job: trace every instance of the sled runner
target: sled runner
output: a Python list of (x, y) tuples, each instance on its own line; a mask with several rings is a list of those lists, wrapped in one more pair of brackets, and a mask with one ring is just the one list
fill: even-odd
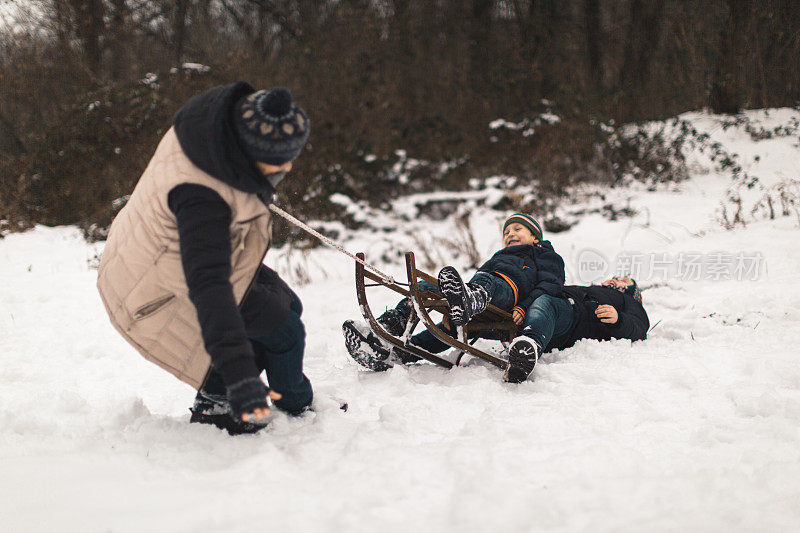
[[(517, 335), (518, 329), (512, 318), (511, 314), (490, 304), (484, 312), (475, 316), (464, 326), (457, 328), (457, 335), (453, 336), (439, 326), (430, 315), (433, 311), (447, 317), (449, 309), (448, 303), (439, 292), (427, 291), (419, 289), (419, 280), (424, 280), (438, 286), (437, 278), (416, 268), (414, 252), (406, 252), (405, 257), (408, 284), (402, 284), (388, 280), (365, 269), (363, 252), (356, 254), (360, 261), (356, 261), (356, 283), (357, 295), (360, 308), (373, 333), (392, 346), (446, 368), (458, 365), (465, 353), (485, 360), (501, 368), (505, 368), (507, 361), (478, 349), (472, 344), (478, 337), (497, 338), (505, 343), (510, 342)], [(402, 337), (395, 337), (377, 321), (368, 303), (366, 292), (367, 286), (382, 286), (410, 299), (412, 311), (405, 325), (405, 331)], [(456, 350), (455, 364), (410, 343), (411, 334), (420, 322), (436, 338)], [(366, 280), (372, 280), (375, 284), (367, 284)]]

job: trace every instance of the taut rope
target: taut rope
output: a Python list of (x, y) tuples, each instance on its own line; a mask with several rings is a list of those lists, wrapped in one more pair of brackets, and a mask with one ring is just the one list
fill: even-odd
[(326, 245), (350, 257), (380, 277), (383, 282), (390, 283), (396, 283), (392, 277), (383, 273), (375, 267), (347, 251), (341, 244), (323, 235), (290, 214), (273, 204), (269, 204), (270, 211), (280, 216), (318, 239)]

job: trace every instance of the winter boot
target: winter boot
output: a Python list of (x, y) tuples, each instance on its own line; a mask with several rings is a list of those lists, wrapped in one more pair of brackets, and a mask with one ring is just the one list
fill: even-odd
[(398, 309), (389, 309), (375, 320), (388, 331), (387, 332), (396, 337), (401, 337), (405, 332), (406, 323), (408, 318), (402, 314)]
[(525, 336), (519, 336), (513, 340), (509, 348), (509, 361), (508, 366), (503, 375), (504, 381), (511, 383), (520, 383), (526, 380), (533, 370), (540, 354), (542, 350), (540, 345), (534, 340)]
[(247, 434), (255, 433), (264, 428), (264, 424), (254, 424), (237, 419), (232, 415), (230, 404), (226, 396), (208, 393), (201, 389), (196, 396), (194, 404), (190, 410), (192, 414), (190, 419), (190, 423), (210, 424), (227, 431), (230, 435)]
[(343, 323), (342, 327), (346, 348), (351, 357), (358, 363), (367, 368), (374, 371), (383, 371), (387, 370), (393, 366), (390, 351), (369, 328), (364, 322), (360, 321), (347, 320)]
[[(345, 344), (349, 354), (356, 362), (373, 371), (383, 371), (387, 370), (397, 363), (402, 364), (411, 363), (420, 359), (402, 348), (386, 346), (381, 339), (370, 330), (366, 323), (359, 321), (347, 320), (342, 324), (342, 329), (345, 339)], [(400, 331), (399, 336), (404, 332)]]
[(439, 289), (448, 302), (450, 309), (450, 317), (452, 325), (457, 327), (465, 324), (474, 316), (482, 312), (487, 308), (489, 301), (489, 295), (484, 287), (471, 283), (465, 284), (456, 269), (451, 266), (446, 266), (439, 271), (438, 278)]

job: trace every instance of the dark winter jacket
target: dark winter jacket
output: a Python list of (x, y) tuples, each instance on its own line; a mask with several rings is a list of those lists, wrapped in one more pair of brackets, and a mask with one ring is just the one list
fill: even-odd
[(562, 290), (565, 280), (564, 262), (560, 255), (555, 252), (551, 243), (547, 240), (531, 245), (512, 245), (498, 251), (477, 270), (497, 274), (507, 281), (514, 291), (515, 297), (515, 304), (514, 309), (518, 311), (524, 316), (528, 308), (536, 298), (544, 294), (558, 297), (562, 296)]
[[(275, 272), (261, 265), (248, 293), (238, 309), (232, 293), (229, 279), (231, 270), (229, 229), (231, 212), (225, 201), (214, 191), (201, 185), (185, 184), (176, 187), (169, 193), (169, 207), (176, 216), (180, 241), (181, 258), (191, 301), (196, 307), (205, 346), (211, 357), (213, 366), (220, 372), (225, 383), (233, 383), (257, 373), (254, 364), (226, 364), (232, 360), (250, 359), (254, 357), (248, 337), (264, 336), (284, 320), (289, 309), (293, 293)], [(238, 98), (254, 91), (247, 83), (239, 82), (227, 86), (214, 88), (191, 99), (176, 114), (174, 128), (183, 151), (193, 164), (214, 177), (242, 191), (258, 194), (263, 199), (270, 199), (275, 191), (239, 146), (231, 121), (231, 111)]]
[[(649, 320), (646, 312), (642, 304), (629, 295), (610, 287), (593, 285), (591, 286), (564, 286), (564, 296), (573, 300), (573, 310), (575, 314), (574, 327), (564, 335), (553, 338), (548, 346), (547, 350), (568, 348), (582, 338), (601, 340), (619, 339), (644, 340), (649, 328)], [(619, 317), (615, 324), (604, 323), (595, 315), (595, 311), (599, 305), (611, 305), (617, 310)]]

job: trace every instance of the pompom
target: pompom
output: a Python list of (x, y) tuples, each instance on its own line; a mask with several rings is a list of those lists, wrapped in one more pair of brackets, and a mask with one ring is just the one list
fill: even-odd
[(291, 110), (292, 102), (292, 96), (289, 90), (282, 88), (277, 88), (268, 92), (264, 100), (263, 109), (269, 114), (275, 116), (281, 116), (286, 114)]

